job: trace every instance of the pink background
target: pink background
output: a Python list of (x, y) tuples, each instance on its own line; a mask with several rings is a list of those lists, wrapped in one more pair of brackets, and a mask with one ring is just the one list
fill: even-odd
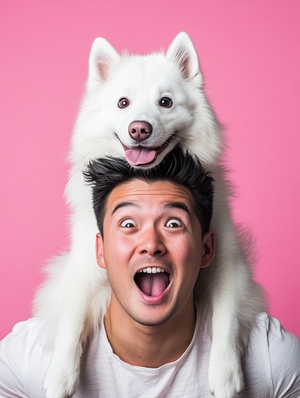
[(61, 0), (46, 1), (34, 0), (0, 0), (0, 126), (1, 132), (0, 157), (1, 205), (0, 209), (1, 247), (0, 286), (0, 338), (10, 331), (13, 324), (30, 316), (32, 296), (42, 279), (41, 270), (47, 259), (68, 246), (67, 211), (63, 199), (63, 191), (68, 172), (66, 159), (73, 122), (75, 118), (86, 79), (88, 57), (92, 40), (99, 35), (107, 38), (118, 50), (145, 53), (167, 47), (178, 32), (183, 30), (188, 32), (196, 45), (205, 77), (208, 96), (225, 128), (228, 144), (227, 163), (232, 170), (231, 177), (237, 188), (237, 194), (233, 207), (236, 220), (242, 222), (253, 231), (257, 239), (258, 260), (255, 269), (256, 278), (265, 288), (269, 298), (271, 314), (279, 318), (285, 327), (300, 337), (299, 303), (300, 275), (298, 251), (300, 244), (300, 130), (299, 126), (300, 58), (300, 2), (296, 0), (249, 1), (231, 0), (175, 0), (171, 2), (130, 0), (125, 1)]

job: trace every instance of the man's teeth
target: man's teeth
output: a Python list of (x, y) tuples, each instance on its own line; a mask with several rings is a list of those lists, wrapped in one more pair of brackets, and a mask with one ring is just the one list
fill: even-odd
[(137, 272), (139, 273), (161, 273), (165, 272), (164, 270), (158, 267), (149, 267), (142, 269)]

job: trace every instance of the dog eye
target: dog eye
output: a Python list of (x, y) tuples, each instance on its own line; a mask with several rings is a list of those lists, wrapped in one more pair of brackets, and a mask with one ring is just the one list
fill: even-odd
[(130, 103), (128, 99), (126, 98), (121, 98), (118, 103), (118, 107), (121, 108), (125, 108), (130, 105), (128, 104)]
[(167, 97), (164, 97), (160, 99), (159, 104), (161, 106), (166, 108), (170, 108), (173, 104), (172, 100), (171, 99)]

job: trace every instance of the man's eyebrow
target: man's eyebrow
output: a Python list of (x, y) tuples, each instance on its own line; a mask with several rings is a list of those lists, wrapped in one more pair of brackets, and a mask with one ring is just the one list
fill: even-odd
[(190, 210), (186, 204), (182, 202), (176, 201), (172, 202), (169, 202), (164, 205), (164, 208), (178, 208), (183, 210), (188, 213), (189, 216), (191, 216), (191, 214)]
[(125, 207), (133, 207), (137, 208), (141, 207), (137, 204), (139, 203), (129, 202), (122, 202), (118, 204), (113, 208), (113, 209), (111, 213), (112, 216), (118, 209)]

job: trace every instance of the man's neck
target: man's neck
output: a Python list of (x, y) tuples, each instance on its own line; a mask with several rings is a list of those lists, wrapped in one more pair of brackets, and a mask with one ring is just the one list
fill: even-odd
[(191, 310), (185, 311), (160, 325), (150, 326), (142, 325), (127, 317), (122, 314), (116, 314), (113, 307), (109, 306), (105, 319), (104, 324), (107, 336), (113, 351), (120, 359), (127, 363), (132, 365), (152, 368), (156, 368), (176, 360), (185, 352), (192, 339), (195, 327), (195, 313), (193, 307)]

